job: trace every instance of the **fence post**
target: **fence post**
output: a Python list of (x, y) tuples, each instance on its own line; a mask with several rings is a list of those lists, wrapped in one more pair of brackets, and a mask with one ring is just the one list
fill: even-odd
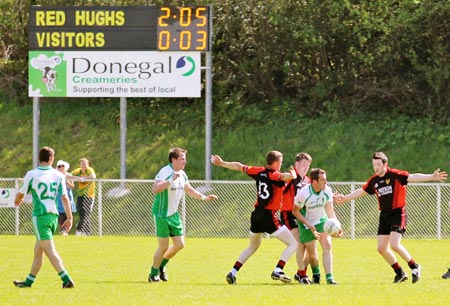
[(98, 230), (99, 236), (102, 236), (102, 223), (103, 219), (102, 214), (103, 216), (102, 209), (102, 201), (103, 203), (102, 196), (102, 180), (99, 180), (98, 183), (98, 224), (99, 228)]
[[(350, 218), (351, 230), (351, 239), (354, 240), (355, 238), (355, 199), (351, 200), (351, 214)], [(351, 193), (355, 190), (355, 185), (352, 181), (351, 186), (350, 194)]]
[[(19, 230), (20, 224), (20, 206), (16, 206), (15, 209), (15, 234), (18, 235), (20, 234)], [(15, 179), (15, 187), (18, 191), (20, 189), (18, 179)]]
[(440, 240), (441, 240), (441, 188), (440, 184), (436, 184), (437, 188), (436, 194), (437, 198), (437, 211), (436, 215), (437, 221), (436, 219), (437, 229), (437, 239)]

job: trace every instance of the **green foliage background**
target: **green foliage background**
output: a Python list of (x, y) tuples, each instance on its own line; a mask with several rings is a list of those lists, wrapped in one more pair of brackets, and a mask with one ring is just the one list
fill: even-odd
[[(5, 177), (21, 177), (32, 163), (32, 108), (27, 93), (27, 19), (30, 5), (196, 5), (211, 4), (213, 9), (213, 151), (230, 160), (262, 164), (267, 150), (276, 149), (285, 153), (285, 164), (289, 164), (297, 152), (306, 151), (313, 155), (315, 166), (326, 168), (332, 181), (364, 180), (371, 174), (370, 155), (375, 150), (385, 150), (393, 167), (406, 168), (411, 171), (430, 172), (436, 167), (448, 169), (450, 165), (449, 151), (450, 137), (448, 122), (450, 115), (450, 2), (443, 0), (385, 0), (373, 1), (291, 0), (279, 1), (273, 0), (147, 1), (33, 0), (5, 0), (0, 3), (0, 51), (0, 129), (3, 135), (0, 142), (0, 176)], [(176, 145), (189, 149), (188, 173), (192, 179), (204, 179), (204, 99), (128, 99), (127, 174), (128, 178), (153, 178), (157, 171), (166, 161), (168, 147)], [(101, 178), (119, 178), (119, 99), (41, 99), (40, 145), (51, 145), (57, 150), (58, 158), (67, 159), (74, 167), (82, 155), (88, 157)], [(213, 168), (213, 179), (247, 179), (240, 174)]]

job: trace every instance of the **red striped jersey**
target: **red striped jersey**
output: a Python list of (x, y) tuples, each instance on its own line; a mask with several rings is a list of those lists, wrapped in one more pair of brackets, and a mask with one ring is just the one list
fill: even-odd
[(385, 174), (382, 178), (375, 174), (366, 182), (362, 188), (367, 193), (372, 195), (374, 194), (378, 197), (379, 209), (381, 211), (389, 211), (406, 206), (406, 186), (408, 182), (409, 172), (402, 170), (388, 168)]

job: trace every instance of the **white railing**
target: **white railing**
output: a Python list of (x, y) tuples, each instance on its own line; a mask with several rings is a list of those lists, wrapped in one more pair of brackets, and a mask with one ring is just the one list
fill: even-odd
[[(209, 202), (199, 201), (186, 196), (183, 200), (180, 210), (183, 218), (187, 237), (248, 237), (250, 214), (253, 209), (256, 193), (254, 181), (191, 181), (192, 186), (206, 194), (217, 194), (220, 200)], [(92, 232), (96, 235), (154, 235), (155, 230), (151, 213), (151, 208), (154, 198), (152, 191), (153, 180), (121, 180), (101, 179), (96, 181), (97, 185), (95, 205), (91, 219)], [(447, 213), (450, 200), (450, 184), (428, 183), (415, 183), (408, 185), (407, 209), (408, 215), (406, 238), (423, 239), (450, 239), (450, 214)], [(378, 204), (375, 196), (368, 195), (340, 206), (335, 206), (336, 213), (342, 224), (345, 232), (344, 237), (351, 239), (376, 237), (378, 222)], [(0, 235), (32, 235), (31, 212), (31, 196), (26, 196), (24, 204), (16, 208), (0, 207)], [(362, 186), (363, 182), (331, 182), (330, 185), (335, 192), (348, 193)], [(23, 179), (0, 179), (0, 188), (17, 188)], [(75, 224), (78, 217), (75, 213)]]

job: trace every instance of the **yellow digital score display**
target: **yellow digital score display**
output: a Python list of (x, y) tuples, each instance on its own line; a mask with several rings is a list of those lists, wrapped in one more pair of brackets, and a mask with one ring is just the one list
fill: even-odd
[(116, 50), (120, 51), (133, 50), (162, 51), (207, 51), (211, 50), (210, 31), (210, 6), (204, 6), (128, 6), (56, 7), (32, 6), (30, 10), (29, 27), (29, 50)]
[(205, 51), (209, 50), (209, 8), (205, 6), (206, 7), (160, 7), (158, 14), (157, 33), (158, 41), (157, 48), (161, 51)]

